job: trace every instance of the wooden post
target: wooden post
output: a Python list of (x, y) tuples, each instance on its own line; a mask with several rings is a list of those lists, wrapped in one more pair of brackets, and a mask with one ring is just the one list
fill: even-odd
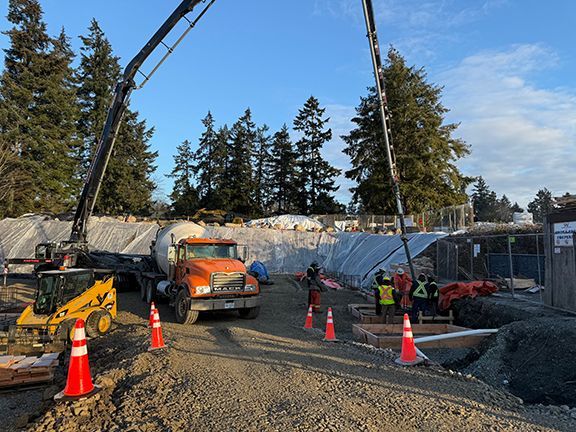
[(509, 265), (510, 269), (510, 283), (512, 295), (512, 298), (515, 298), (514, 285), (513, 261), (512, 256), (512, 251), (511, 244), (510, 235), (507, 236), (508, 244)]

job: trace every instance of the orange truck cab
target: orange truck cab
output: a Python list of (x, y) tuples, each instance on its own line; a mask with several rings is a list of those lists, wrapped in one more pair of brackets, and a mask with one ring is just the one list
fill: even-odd
[(243, 262), (239, 259), (237, 243), (231, 240), (204, 238), (189, 238), (181, 240), (170, 247), (168, 254), (168, 274), (159, 279), (159, 274), (145, 274), (145, 281), (142, 285), (142, 298), (150, 303), (155, 296), (167, 297), (171, 306), (175, 308), (176, 319), (179, 323), (191, 324), (197, 321), (200, 311), (214, 311), (237, 310), (242, 318), (253, 319), (257, 317), (260, 310), (261, 298), (258, 282), (253, 276), (249, 275)]

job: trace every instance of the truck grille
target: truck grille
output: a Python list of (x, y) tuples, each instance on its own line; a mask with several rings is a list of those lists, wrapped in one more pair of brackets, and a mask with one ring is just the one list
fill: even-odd
[(211, 278), (211, 288), (213, 292), (236, 291), (243, 291), (245, 284), (245, 274), (240, 272), (234, 273), (229, 273), (220, 272), (216, 273), (212, 273)]

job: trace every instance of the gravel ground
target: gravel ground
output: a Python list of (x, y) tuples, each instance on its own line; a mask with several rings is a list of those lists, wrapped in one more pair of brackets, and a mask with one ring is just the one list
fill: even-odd
[[(567, 431), (576, 431), (576, 422), (562, 408), (530, 407), (523, 405), (521, 400), (470, 377), (437, 368), (422, 367), (402, 368), (394, 364), (395, 353), (351, 342), (351, 316), (346, 312), (347, 303), (360, 303), (356, 293), (345, 291), (327, 293), (323, 299), (324, 304), (333, 306), (338, 343), (322, 343), (325, 314), (315, 315), (315, 329), (306, 331), (302, 327), (306, 313), (306, 293), (286, 277), (277, 277), (275, 286), (264, 287), (264, 304), (260, 317), (252, 321), (242, 320), (231, 314), (204, 317), (194, 326), (182, 326), (174, 323), (174, 315), (167, 305), (160, 305), (164, 334), (169, 349), (148, 353), (147, 306), (140, 302), (136, 293), (121, 294), (118, 326), (108, 337), (88, 342), (93, 374), (103, 389), (97, 396), (85, 401), (55, 405), (48, 399), (63, 383), (44, 391), (44, 401), (29, 409), (30, 418), (11, 416), (5, 430), (15, 430), (15, 425), (30, 420), (27, 430), (32, 431), (319, 431)], [(16, 405), (15, 396), (0, 396), (0, 412), (7, 418), (5, 409)], [(29, 392), (29, 404), (38, 399), (39, 392)]]

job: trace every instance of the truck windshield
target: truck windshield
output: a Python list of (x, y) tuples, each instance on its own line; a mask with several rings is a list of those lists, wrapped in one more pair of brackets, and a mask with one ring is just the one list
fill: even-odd
[(237, 259), (237, 250), (236, 245), (217, 244), (215, 245), (186, 245), (186, 259), (203, 258), (214, 258)]
[(34, 313), (43, 315), (52, 313), (55, 306), (57, 288), (59, 283), (59, 277), (55, 276), (50, 277), (44, 276), (39, 279), (39, 285), (36, 300), (34, 304)]

